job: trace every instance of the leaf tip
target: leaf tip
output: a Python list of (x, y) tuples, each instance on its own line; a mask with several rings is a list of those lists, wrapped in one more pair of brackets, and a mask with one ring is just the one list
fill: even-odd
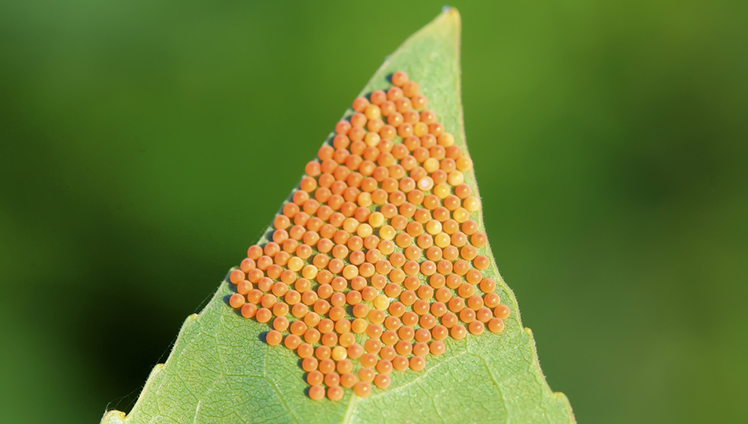
[(442, 7), (442, 13), (446, 15), (448, 15), (456, 19), (460, 19), (460, 14), (458, 10), (454, 7), (446, 5)]
[(565, 408), (568, 414), (569, 424), (577, 424), (577, 422), (569, 401), (568, 397), (564, 393), (560, 392), (553, 392), (552, 395), (554, 399), (562, 404)]
[(125, 422), (126, 416), (124, 412), (116, 410), (110, 410), (105, 413), (101, 420), (101, 424), (121, 424)]
[(454, 7), (445, 5), (442, 9), (442, 13), (437, 19), (441, 18), (442, 19), (449, 22), (456, 27), (460, 28), (461, 24), (461, 16), (458, 10)]

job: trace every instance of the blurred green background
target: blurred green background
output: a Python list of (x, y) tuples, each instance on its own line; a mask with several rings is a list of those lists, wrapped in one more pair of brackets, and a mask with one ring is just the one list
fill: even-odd
[[(129, 411), (153, 364), (164, 360), (185, 316), (196, 311), (269, 222), (328, 132), (388, 53), (439, 13), (443, 2), (334, 2), (38, 1), (0, 2), (0, 368), (0, 422), (96, 423), (107, 407)], [(566, 392), (580, 423), (747, 423), (748, 317), (744, 303), (748, 292), (748, 128), (748, 1), (601, 1), (579, 0), (559, 2), (452, 2), (463, 14), (463, 96), (468, 140), (484, 202), (487, 230), (503, 276), (519, 298), (524, 322), (535, 333), (543, 369), (553, 390)]]

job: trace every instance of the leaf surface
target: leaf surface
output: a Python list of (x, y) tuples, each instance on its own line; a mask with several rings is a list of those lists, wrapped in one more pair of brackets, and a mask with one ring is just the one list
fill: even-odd
[[(461, 340), (445, 339), (446, 353), (438, 357), (430, 356), (425, 371), (392, 372), (392, 384), (387, 390), (375, 390), (368, 398), (360, 398), (347, 389), (342, 401), (314, 401), (304, 394), (307, 387), (297, 354), (292, 350), (266, 344), (262, 337), (269, 325), (243, 318), (225, 303), (233, 292), (229, 283), (224, 280), (204, 311), (187, 318), (166, 364), (156, 366), (149, 377), (138, 401), (129, 415), (111, 410), (102, 419), (103, 424), (138, 423), (390, 423), (394, 422), (574, 423), (574, 417), (566, 397), (550, 390), (539, 367), (531, 331), (522, 326), (515, 297), (500, 276), (489, 245), (478, 250), (490, 258), (491, 266), (483, 272), (497, 281), (497, 292), (513, 313), (505, 321), (505, 331), (496, 334), (487, 332), (477, 337), (469, 336)], [(440, 121), (455, 137), (455, 142), (467, 153), (461, 104), (459, 55), (460, 19), (456, 9), (447, 9), (433, 21), (411, 37), (385, 61), (361, 94), (388, 88), (387, 77), (399, 69), (419, 83)], [(478, 194), (474, 173), (469, 171), (464, 181)], [(481, 209), (475, 219), (484, 233)]]

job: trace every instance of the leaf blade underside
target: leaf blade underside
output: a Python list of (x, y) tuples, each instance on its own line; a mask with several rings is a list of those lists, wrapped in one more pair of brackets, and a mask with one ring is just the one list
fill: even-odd
[[(298, 423), (429, 422), (554, 423), (575, 423), (569, 402), (563, 394), (551, 392), (539, 367), (531, 331), (522, 326), (515, 297), (500, 276), (489, 245), (479, 250), (491, 259), (491, 266), (485, 272), (497, 281), (497, 292), (512, 312), (502, 333), (446, 340), (447, 352), (439, 357), (429, 356), (425, 371), (393, 372), (391, 388), (376, 390), (367, 398), (360, 398), (348, 390), (340, 402), (311, 400), (305, 393), (307, 386), (297, 353), (281, 346), (269, 346), (260, 338), (268, 329), (267, 325), (243, 318), (225, 304), (232, 292), (229, 282), (224, 281), (203, 311), (186, 319), (167, 362), (154, 368), (132, 412), (128, 416), (118, 411), (109, 411), (102, 419), (103, 424), (138, 423), (205, 423), (293, 422)], [(399, 69), (419, 83), (440, 121), (455, 136), (455, 142), (467, 153), (461, 104), (459, 59), (460, 19), (456, 9), (446, 9), (441, 15), (410, 38), (386, 60), (363, 90), (361, 95), (389, 87), (386, 77)], [(474, 172), (465, 173), (465, 181), (479, 197)], [(475, 219), (485, 233), (481, 209)]]

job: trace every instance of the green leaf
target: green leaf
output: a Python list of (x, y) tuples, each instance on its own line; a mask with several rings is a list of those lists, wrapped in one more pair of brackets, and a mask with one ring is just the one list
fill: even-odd
[[(305, 394), (306, 384), (297, 353), (281, 346), (270, 346), (261, 339), (269, 326), (242, 317), (225, 303), (232, 290), (225, 280), (202, 313), (187, 317), (166, 364), (155, 366), (131, 414), (112, 410), (103, 416), (102, 423), (272, 423), (455, 422), (515, 423), (575, 423), (569, 403), (563, 394), (551, 392), (540, 369), (531, 331), (522, 326), (515, 297), (500, 276), (488, 245), (478, 250), (491, 258), (492, 264), (484, 273), (498, 281), (497, 293), (512, 312), (502, 333), (485, 333), (478, 337), (470, 335), (462, 340), (446, 339), (446, 354), (438, 357), (429, 356), (426, 369), (420, 372), (408, 370), (391, 374), (392, 386), (385, 390), (375, 389), (369, 398), (359, 398), (348, 389), (341, 401), (314, 401)], [(457, 10), (445, 9), (437, 18), (410, 38), (385, 61), (361, 94), (388, 87), (387, 76), (398, 70), (405, 71), (429, 99), (429, 109), (434, 110), (447, 130), (455, 136), (455, 141), (467, 153), (460, 95), (460, 74), (459, 59), (460, 19)], [(475, 176), (471, 170), (466, 175), (466, 181), (477, 195)], [(477, 220), (483, 232), (482, 210)]]

